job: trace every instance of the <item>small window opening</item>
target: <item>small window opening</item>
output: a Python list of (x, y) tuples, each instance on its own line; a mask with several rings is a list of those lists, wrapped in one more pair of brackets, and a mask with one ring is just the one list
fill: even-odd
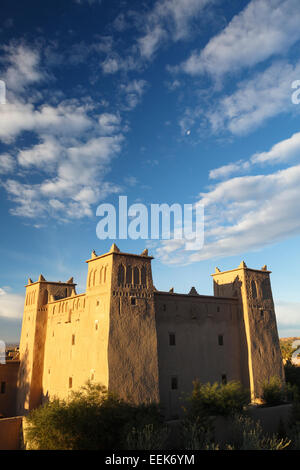
[(5, 394), (6, 390), (6, 382), (1, 382), (1, 394)]
[(72, 337), (72, 345), (75, 345), (75, 334), (73, 334)]
[(223, 385), (226, 385), (227, 383), (227, 378), (226, 374), (222, 374), (221, 380)]
[(131, 305), (136, 305), (136, 298), (135, 297), (131, 297)]
[(175, 346), (176, 344), (176, 340), (175, 333), (169, 333), (169, 345), (171, 346)]
[(223, 335), (218, 335), (218, 345), (223, 346), (224, 344), (224, 340)]
[(176, 376), (172, 376), (174, 377), (171, 377), (171, 389), (173, 390), (177, 390), (178, 388), (178, 378)]
[(72, 382), (72, 377), (69, 377), (69, 388), (72, 388), (73, 383)]

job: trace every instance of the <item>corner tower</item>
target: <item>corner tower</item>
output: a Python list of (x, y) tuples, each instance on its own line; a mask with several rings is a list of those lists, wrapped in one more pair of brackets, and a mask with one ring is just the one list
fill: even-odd
[(114, 244), (111, 249), (112, 263), (111, 294), (110, 323), (108, 349), (109, 389), (113, 391), (121, 390), (123, 397), (136, 403), (159, 402), (158, 358), (157, 354), (157, 338), (154, 303), (154, 288), (152, 278), (151, 263), (152, 257), (148, 256), (148, 251), (144, 250), (141, 255), (122, 253)]
[(249, 269), (243, 260), (237, 269), (223, 272), (216, 268), (216, 272), (212, 275), (214, 280), (214, 296), (235, 297), (239, 298), (240, 308), (241, 354), (249, 374), (248, 382), (251, 393), (252, 400), (260, 398), (262, 393), (262, 382), (270, 379), (273, 375), (284, 381), (284, 374), (273, 299), (270, 280), (270, 272), (265, 265), (261, 270)]
[(75, 285), (72, 278), (66, 283), (56, 282), (47, 282), (41, 274), (35, 283), (29, 278), (26, 287), (25, 301), (20, 344), (20, 365), (18, 379), (17, 414), (23, 414), (40, 405), (43, 397), (43, 389), (42, 385), (43, 375), (45, 342), (47, 329), (48, 309), (48, 302), (69, 296), (75, 291)]

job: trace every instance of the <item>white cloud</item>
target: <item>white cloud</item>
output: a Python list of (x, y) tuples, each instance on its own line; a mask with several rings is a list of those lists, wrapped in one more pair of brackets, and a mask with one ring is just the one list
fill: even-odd
[(285, 329), (294, 326), (299, 327), (300, 303), (300, 302), (294, 302), (279, 300), (275, 302), (276, 311), (276, 315), (279, 328)]
[(275, 144), (269, 151), (265, 152), (256, 153), (251, 157), (251, 161), (253, 164), (258, 163), (275, 163), (286, 162), (291, 160), (295, 158), (300, 158), (300, 132), (294, 134), (289, 138)]
[(24, 44), (20, 44), (16, 45), (11, 43), (10, 45), (0, 48), (6, 53), (2, 60), (6, 64), (5, 71), (1, 78), (5, 81), (7, 90), (14, 92), (20, 93), (24, 91), (28, 85), (39, 82), (46, 79), (48, 75), (41, 69), (39, 50), (30, 48)]
[(215, 2), (215, 0), (160, 0), (155, 3), (153, 7), (145, 13), (135, 12), (131, 10), (125, 14), (130, 23), (126, 23), (124, 12), (120, 13), (116, 18), (113, 24), (114, 28), (121, 32), (128, 28), (133, 19), (134, 26), (141, 32), (135, 43), (127, 50), (123, 54), (113, 51), (112, 46), (107, 56), (101, 65), (103, 72), (107, 74), (113, 74), (120, 71), (138, 70), (143, 68), (148, 61), (152, 60), (160, 47), (171, 41), (175, 42), (189, 37), (195, 25), (199, 28), (199, 16), (207, 6)]
[(145, 33), (139, 38), (138, 43), (141, 55), (148, 60), (151, 59), (159, 47), (167, 40), (177, 41), (184, 39), (190, 35), (191, 31), (191, 23), (196, 21), (205, 7), (214, 2), (211, 0), (164, 0), (156, 2), (154, 6), (145, 19)]
[(87, 109), (76, 100), (69, 102), (62, 102), (55, 107), (46, 104), (36, 107), (30, 103), (24, 103), (18, 99), (13, 102), (8, 102), (4, 105), (0, 107), (0, 118), (2, 124), (0, 128), (0, 140), (6, 143), (11, 143), (22, 131), (31, 131), (44, 134), (48, 134), (62, 137), (67, 136), (78, 135), (86, 130), (91, 129), (94, 125), (92, 119), (88, 116)]
[(141, 99), (147, 88), (148, 84), (148, 82), (144, 80), (140, 79), (140, 80), (135, 79), (130, 82), (126, 84), (121, 84), (120, 87), (121, 91), (124, 93), (126, 100), (128, 109), (132, 110), (133, 109), (140, 103)]
[(0, 318), (4, 317), (12, 319), (17, 318), (22, 318), (24, 307), (24, 296), (19, 294), (14, 294), (7, 291), (7, 289), (0, 288)]
[[(55, 217), (65, 221), (72, 219), (93, 215), (93, 204), (110, 194), (119, 191), (119, 187), (104, 180), (111, 161), (120, 151), (124, 138), (121, 118), (119, 113), (97, 113), (94, 104), (89, 97), (59, 101), (59, 96), (56, 100), (56, 105), (45, 103), (41, 105), (25, 101), (23, 90), (28, 87), (30, 97), (30, 86), (45, 78), (40, 63), (40, 56), (37, 51), (22, 45), (11, 45), (3, 48), (6, 54), (3, 59), (12, 65), (6, 71), (12, 85), (9, 98), (6, 104), (0, 107), (1, 126), (0, 131), (0, 141), (9, 144), (15, 144), (18, 137), (26, 130), (34, 134), (36, 142), (30, 146), (19, 146), (15, 160), (7, 151), (0, 156), (0, 173), (7, 174), (19, 168), (21, 172), (14, 171), (15, 176), (1, 182), (14, 206), (10, 209), (13, 215), (31, 218)], [(140, 97), (143, 92), (144, 81), (138, 81), (130, 84), (135, 94)], [(30, 184), (32, 171), (35, 175), (35, 182)]]
[(139, 60), (135, 57), (134, 50), (124, 56), (121, 56), (117, 53), (113, 51), (110, 51), (107, 56), (105, 60), (101, 64), (102, 70), (104, 74), (113, 74), (120, 71), (126, 72), (134, 70), (138, 70), (141, 68), (141, 64)]
[(250, 169), (254, 165), (286, 163), (292, 160), (300, 159), (300, 133), (298, 132), (290, 137), (273, 145), (270, 150), (256, 153), (251, 156), (248, 160), (240, 160), (234, 163), (230, 163), (210, 171), (208, 176), (212, 179), (225, 179), (235, 173), (240, 173)]
[(277, 54), (283, 53), (300, 38), (299, 24), (300, 20), (299, 0), (252, 0), (243, 11), (236, 15), (222, 32), (211, 39), (201, 52), (193, 52), (180, 68), (187, 73), (193, 75), (208, 73), (213, 76), (236, 71), (244, 67), (251, 67)]
[(125, 184), (131, 187), (133, 187), (137, 185), (138, 181), (136, 177), (134, 176), (128, 176), (124, 178), (124, 180)]
[(139, 39), (139, 46), (141, 55), (147, 59), (151, 59), (153, 55), (159, 47), (162, 40), (166, 38), (167, 34), (165, 30), (159, 25), (156, 25), (148, 31), (144, 36)]
[(300, 327), (299, 320), (300, 306), (300, 302), (294, 302), (283, 300), (277, 299), (279, 300), (274, 299), (276, 316), (279, 335), (279, 337), (287, 337), (300, 336)]
[(275, 243), (292, 236), (300, 235), (300, 208), (299, 203), (300, 171), (300, 164), (289, 168), (265, 175), (246, 176), (233, 178), (218, 184), (208, 192), (200, 194), (199, 203), (204, 204), (205, 216), (205, 242), (202, 250), (191, 252), (187, 252), (187, 246), (184, 241), (170, 254), (170, 242), (162, 241), (157, 251), (161, 259), (166, 263), (183, 262), (190, 263), (208, 259), (235, 255), (245, 252), (259, 249), (264, 246)]
[(248, 133), (264, 123), (268, 119), (284, 112), (291, 111), (297, 112), (297, 107), (291, 102), (291, 84), (294, 78), (300, 75), (300, 62), (294, 65), (281, 61), (275, 63), (262, 72), (257, 73), (250, 79), (242, 81), (235, 92), (230, 95), (223, 97), (218, 103), (215, 109), (207, 111), (207, 117), (214, 132), (225, 130), (237, 135)]
[(231, 174), (243, 171), (248, 169), (250, 165), (249, 162), (244, 162), (240, 160), (241, 161), (239, 161), (235, 163), (230, 163), (228, 164), (212, 170), (210, 170), (209, 174), (209, 178), (212, 179), (224, 179), (228, 178)]
[[(109, 194), (119, 191), (119, 187), (103, 180), (111, 159), (120, 151), (123, 138), (122, 134), (113, 136), (103, 136), (96, 138), (92, 138), (85, 143), (77, 143), (76, 146), (69, 147), (64, 150), (64, 158), (61, 158), (60, 149), (50, 157), (53, 165), (54, 177), (45, 176), (41, 183), (27, 184), (11, 179), (2, 183), (10, 198), (17, 206), (10, 211), (15, 215), (31, 218), (51, 216), (66, 220), (93, 215), (92, 205)], [(36, 146), (31, 150), (26, 150), (26, 161), (23, 153), (23, 164), (34, 166), (39, 168), (45, 166), (45, 155), (36, 150)], [(49, 159), (46, 163), (50, 163)]]
[(101, 130), (101, 131), (104, 135), (107, 134), (111, 134), (119, 131), (121, 122), (121, 118), (120, 115), (111, 113), (102, 113), (99, 117), (98, 119)]
[(31, 149), (21, 150), (18, 154), (18, 161), (20, 165), (24, 167), (35, 166), (44, 169), (46, 168), (54, 162), (56, 162), (61, 155), (62, 149), (59, 143), (53, 138), (49, 136), (41, 136), (42, 142), (30, 148)]
[(13, 171), (15, 167), (15, 161), (13, 157), (9, 154), (5, 153), (0, 155), (0, 174), (4, 174), (9, 173)]

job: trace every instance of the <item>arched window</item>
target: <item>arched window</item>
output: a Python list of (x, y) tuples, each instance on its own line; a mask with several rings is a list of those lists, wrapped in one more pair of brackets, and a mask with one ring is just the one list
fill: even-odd
[(138, 267), (134, 267), (133, 275), (134, 281), (134, 285), (140, 284), (140, 273)]
[(106, 265), (103, 269), (103, 283), (106, 283), (106, 275), (107, 269)]
[(99, 280), (100, 284), (104, 283), (103, 282), (103, 265), (100, 269)]
[(120, 263), (118, 270), (118, 285), (120, 286), (124, 284), (125, 278), (125, 270), (123, 265), (121, 264)]
[(126, 284), (132, 284), (132, 268), (129, 264), (129, 266), (127, 266), (126, 271)]

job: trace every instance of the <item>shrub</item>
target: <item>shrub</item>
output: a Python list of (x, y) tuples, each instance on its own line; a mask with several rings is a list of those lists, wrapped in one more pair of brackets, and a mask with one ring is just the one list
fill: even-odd
[[(232, 427), (232, 436), (230, 448), (233, 450), (282, 450), (290, 446), (291, 442), (288, 438), (281, 438), (275, 435), (270, 436), (264, 435), (263, 430), (259, 421), (255, 421), (249, 417), (244, 415), (236, 415), (233, 420)], [(228, 443), (226, 448), (229, 448)]]
[(213, 443), (213, 432), (214, 430), (212, 420), (201, 418), (198, 416), (195, 420), (187, 419), (183, 421), (181, 429), (181, 437), (184, 450), (217, 450), (217, 446)]
[(229, 382), (226, 384), (221, 384), (217, 383), (211, 384), (210, 383), (202, 384), (199, 381), (195, 381), (193, 391), (191, 396), (188, 400), (187, 412), (187, 416), (192, 418), (197, 417), (201, 417), (209, 415), (213, 416), (220, 415), (227, 416), (242, 410), (244, 406), (248, 404), (250, 400), (249, 392), (243, 388), (240, 382), (234, 381)]
[(142, 426), (148, 424), (158, 427), (162, 420), (158, 406), (153, 404), (140, 406), (127, 403), (110, 393), (102, 386), (98, 384), (88, 383), (77, 392), (73, 392), (68, 400), (61, 400), (55, 399), (32, 411), (27, 418), (28, 426), (26, 436), (30, 448), (50, 450), (86, 450), (121, 449), (126, 447), (126, 437), (129, 430), (138, 424)]
[(126, 450), (160, 450), (165, 448), (166, 442), (168, 435), (168, 427), (156, 426), (153, 424), (147, 424), (137, 428), (133, 427), (126, 437)]
[(293, 352), (299, 347), (293, 348), (292, 346), (293, 340), (285, 341), (281, 339), (280, 342), (280, 346), (282, 358), (285, 361), (291, 361), (292, 356)]
[(272, 377), (267, 381), (262, 382), (262, 388), (263, 390), (262, 397), (266, 405), (270, 406), (274, 406), (283, 403), (285, 399), (286, 395), (286, 390), (279, 377)]
[(298, 394), (300, 395), (300, 367), (294, 364), (290, 361), (287, 361), (284, 367), (285, 377), (286, 383), (290, 385), (291, 386), (297, 387)]

